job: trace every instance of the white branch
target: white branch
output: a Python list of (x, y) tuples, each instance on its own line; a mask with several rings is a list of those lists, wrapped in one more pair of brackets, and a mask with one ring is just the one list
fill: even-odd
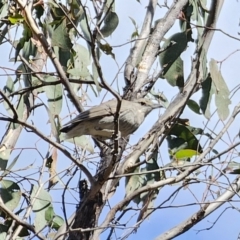
[(240, 177), (237, 177), (236, 179), (222, 195), (213, 202), (211, 203), (207, 203), (204, 205), (202, 207), (198, 212), (194, 214), (186, 220), (169, 230), (157, 237), (156, 240), (164, 240), (171, 239), (182, 234), (183, 233), (187, 231), (192, 227), (202, 220), (233, 197), (240, 189)]

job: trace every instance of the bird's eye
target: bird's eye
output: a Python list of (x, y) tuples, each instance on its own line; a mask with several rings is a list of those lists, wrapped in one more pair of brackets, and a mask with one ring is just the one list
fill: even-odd
[(146, 102), (142, 101), (140, 104), (143, 106), (146, 106)]

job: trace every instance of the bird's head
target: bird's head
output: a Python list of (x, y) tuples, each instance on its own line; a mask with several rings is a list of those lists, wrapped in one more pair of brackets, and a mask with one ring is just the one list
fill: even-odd
[(141, 99), (137, 99), (133, 102), (135, 102), (141, 105), (140, 109), (145, 113), (145, 116), (149, 113), (154, 109), (162, 107), (162, 106), (163, 105), (154, 103), (150, 100), (145, 98), (139, 98)]

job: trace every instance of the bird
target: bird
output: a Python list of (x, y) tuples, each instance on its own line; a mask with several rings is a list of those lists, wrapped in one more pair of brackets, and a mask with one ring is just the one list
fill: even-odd
[[(114, 116), (116, 112), (117, 104), (117, 99), (113, 99), (96, 106), (94, 106), (89, 109), (82, 112), (76, 117), (70, 121), (65, 124), (60, 130), (60, 132), (65, 133), (64, 140), (85, 135), (90, 135), (98, 139), (104, 140), (111, 139), (114, 133), (115, 124), (114, 123)], [(154, 109), (162, 107), (160, 104), (154, 104), (151, 100), (144, 98), (140, 98), (132, 101), (122, 100), (121, 105), (119, 112), (119, 126), (119, 131), (120, 137), (126, 137), (136, 131), (142, 123), (147, 115)]]

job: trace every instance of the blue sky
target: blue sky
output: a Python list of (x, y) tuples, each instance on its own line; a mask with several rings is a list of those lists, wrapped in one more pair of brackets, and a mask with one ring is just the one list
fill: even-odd
[[(188, 239), (194, 239), (198, 240), (207, 239), (237, 239), (237, 234), (240, 230), (238, 222), (240, 218), (239, 214), (236, 210), (228, 209), (218, 221), (213, 228), (208, 231), (202, 231), (196, 235), (196, 231), (209, 227), (217, 218), (225, 208), (224, 206), (211, 215), (202, 222), (191, 229), (186, 233), (176, 238), (181, 240)], [(143, 239), (153, 239), (163, 232), (188, 218), (192, 214), (199, 209), (199, 205), (194, 207), (165, 209), (158, 210), (146, 221), (142, 225), (138, 230), (136, 234), (133, 234), (128, 238), (132, 240)], [(129, 18), (130, 15), (137, 23), (140, 29), (144, 17), (147, 1), (142, 1), (141, 4), (136, 1), (122, 0), (116, 2), (116, 9), (119, 13), (120, 23), (115, 33), (106, 40), (112, 45), (115, 46), (125, 43), (129, 40), (134, 28)], [(18, 153), (20, 148), (25, 148), (21, 156), (21, 161), (14, 167), (18, 169), (33, 163), (35, 167), (30, 167), (24, 174), (34, 173), (37, 179), (39, 168), (43, 160), (39, 153), (44, 157), (49, 146), (32, 133), (23, 131), (11, 158)], [(225, 1), (217, 27), (229, 34), (238, 37), (237, 32), (240, 32), (239, 25), (239, 2), (235, 1)], [(240, 47), (239, 41), (234, 40), (220, 32), (215, 32), (214, 38), (208, 54), (208, 61), (212, 58), (220, 61), (224, 59), (231, 53)], [(118, 71), (118, 67), (123, 65), (129, 53), (130, 44), (120, 47), (114, 47), (113, 50), (115, 54), (117, 63), (110, 57), (103, 55), (101, 61), (105, 78), (110, 82), (114, 79)], [(222, 65), (222, 74), (230, 89), (238, 85), (240, 81), (239, 64), (240, 50), (227, 59)], [(35, 110), (29, 120), (46, 134), (50, 133), (50, 127), (48, 123), (48, 117), (45, 110)], [(152, 119), (158, 117), (159, 112), (157, 109), (148, 117), (136, 133), (130, 138), (133, 145), (151, 126)], [(188, 189), (180, 193), (174, 201), (167, 204), (176, 206), (185, 203), (197, 203), (192, 194)], [(156, 89), (163, 91), (170, 101), (179, 90), (171, 87), (164, 81), (160, 79), (160, 83), (156, 85)], [(203, 126), (208, 120), (193, 114), (190, 110), (186, 110), (182, 117), (190, 118), (192, 126)], [(54, 201), (59, 203), (56, 204), (56, 212), (61, 215), (61, 193), (58, 189), (64, 187), (59, 183), (51, 192)], [(177, 186), (168, 186), (162, 189), (156, 202), (156, 206), (166, 199), (166, 198)], [(194, 50), (194, 46), (189, 45), (188, 50), (183, 55), (185, 62), (185, 77), (189, 73), (191, 56), (187, 54)], [(58, 170), (60, 172), (68, 168), (71, 163), (63, 155), (59, 153)], [(124, 195), (124, 182), (122, 180), (118, 193), (110, 202), (112, 208)], [(88, 94), (90, 98), (89, 105), (96, 105), (102, 98), (105, 92), (102, 92), (99, 97), (95, 97), (92, 93)], [(191, 189), (196, 195), (199, 200), (203, 194), (204, 189), (198, 185), (194, 185)], [(169, 162), (166, 143), (164, 143), (161, 149), (161, 157), (164, 162)], [(6, 62), (6, 57), (0, 58), (0, 66), (10, 67), (15, 69), (17, 64), (10, 63)], [(236, 135), (240, 128), (236, 124), (232, 126), (230, 134)], [(121, 69), (118, 79), (120, 90), (124, 83)], [(69, 191), (66, 198), (70, 203), (77, 203)], [(214, 127), (218, 118), (215, 115), (209, 124), (210, 129)], [(75, 209), (75, 205), (69, 205), (67, 213), (69, 217)], [(10, 47), (1, 49), (3, 55), (8, 56)], [(156, 20), (163, 16), (163, 12), (158, 7)], [(167, 37), (178, 30), (178, 25), (175, 24), (174, 29), (168, 32)], [(68, 114), (65, 105), (60, 117), (64, 117)], [(0, 85), (3, 87), (7, 77), (1, 77)], [(237, 94), (232, 100), (233, 105), (239, 101)], [(0, 134), (4, 133), (4, 124), (0, 124)], [(73, 187), (79, 179), (77, 175), (72, 184)], [(226, 148), (225, 144), (219, 143), (218, 148)], [(42, 93), (39, 97), (45, 101), (46, 99)], [(47, 171), (44, 175), (44, 180), (48, 179)], [(93, 165), (89, 163), (87, 166), (93, 169)], [(4, 111), (3, 107), (1, 104), (0, 111)], [(108, 95), (105, 100), (113, 97)], [(216, 128), (221, 130), (221, 124)], [(77, 200), (77, 193), (73, 191)], [(49, 63), (48, 70), (52, 68)], [(134, 222), (132, 219), (131, 223), (133, 226)], [(1, 75), (5, 72), (1, 70)], [(200, 95), (195, 95), (196, 99)], [(103, 213), (108, 213), (106, 209)]]

